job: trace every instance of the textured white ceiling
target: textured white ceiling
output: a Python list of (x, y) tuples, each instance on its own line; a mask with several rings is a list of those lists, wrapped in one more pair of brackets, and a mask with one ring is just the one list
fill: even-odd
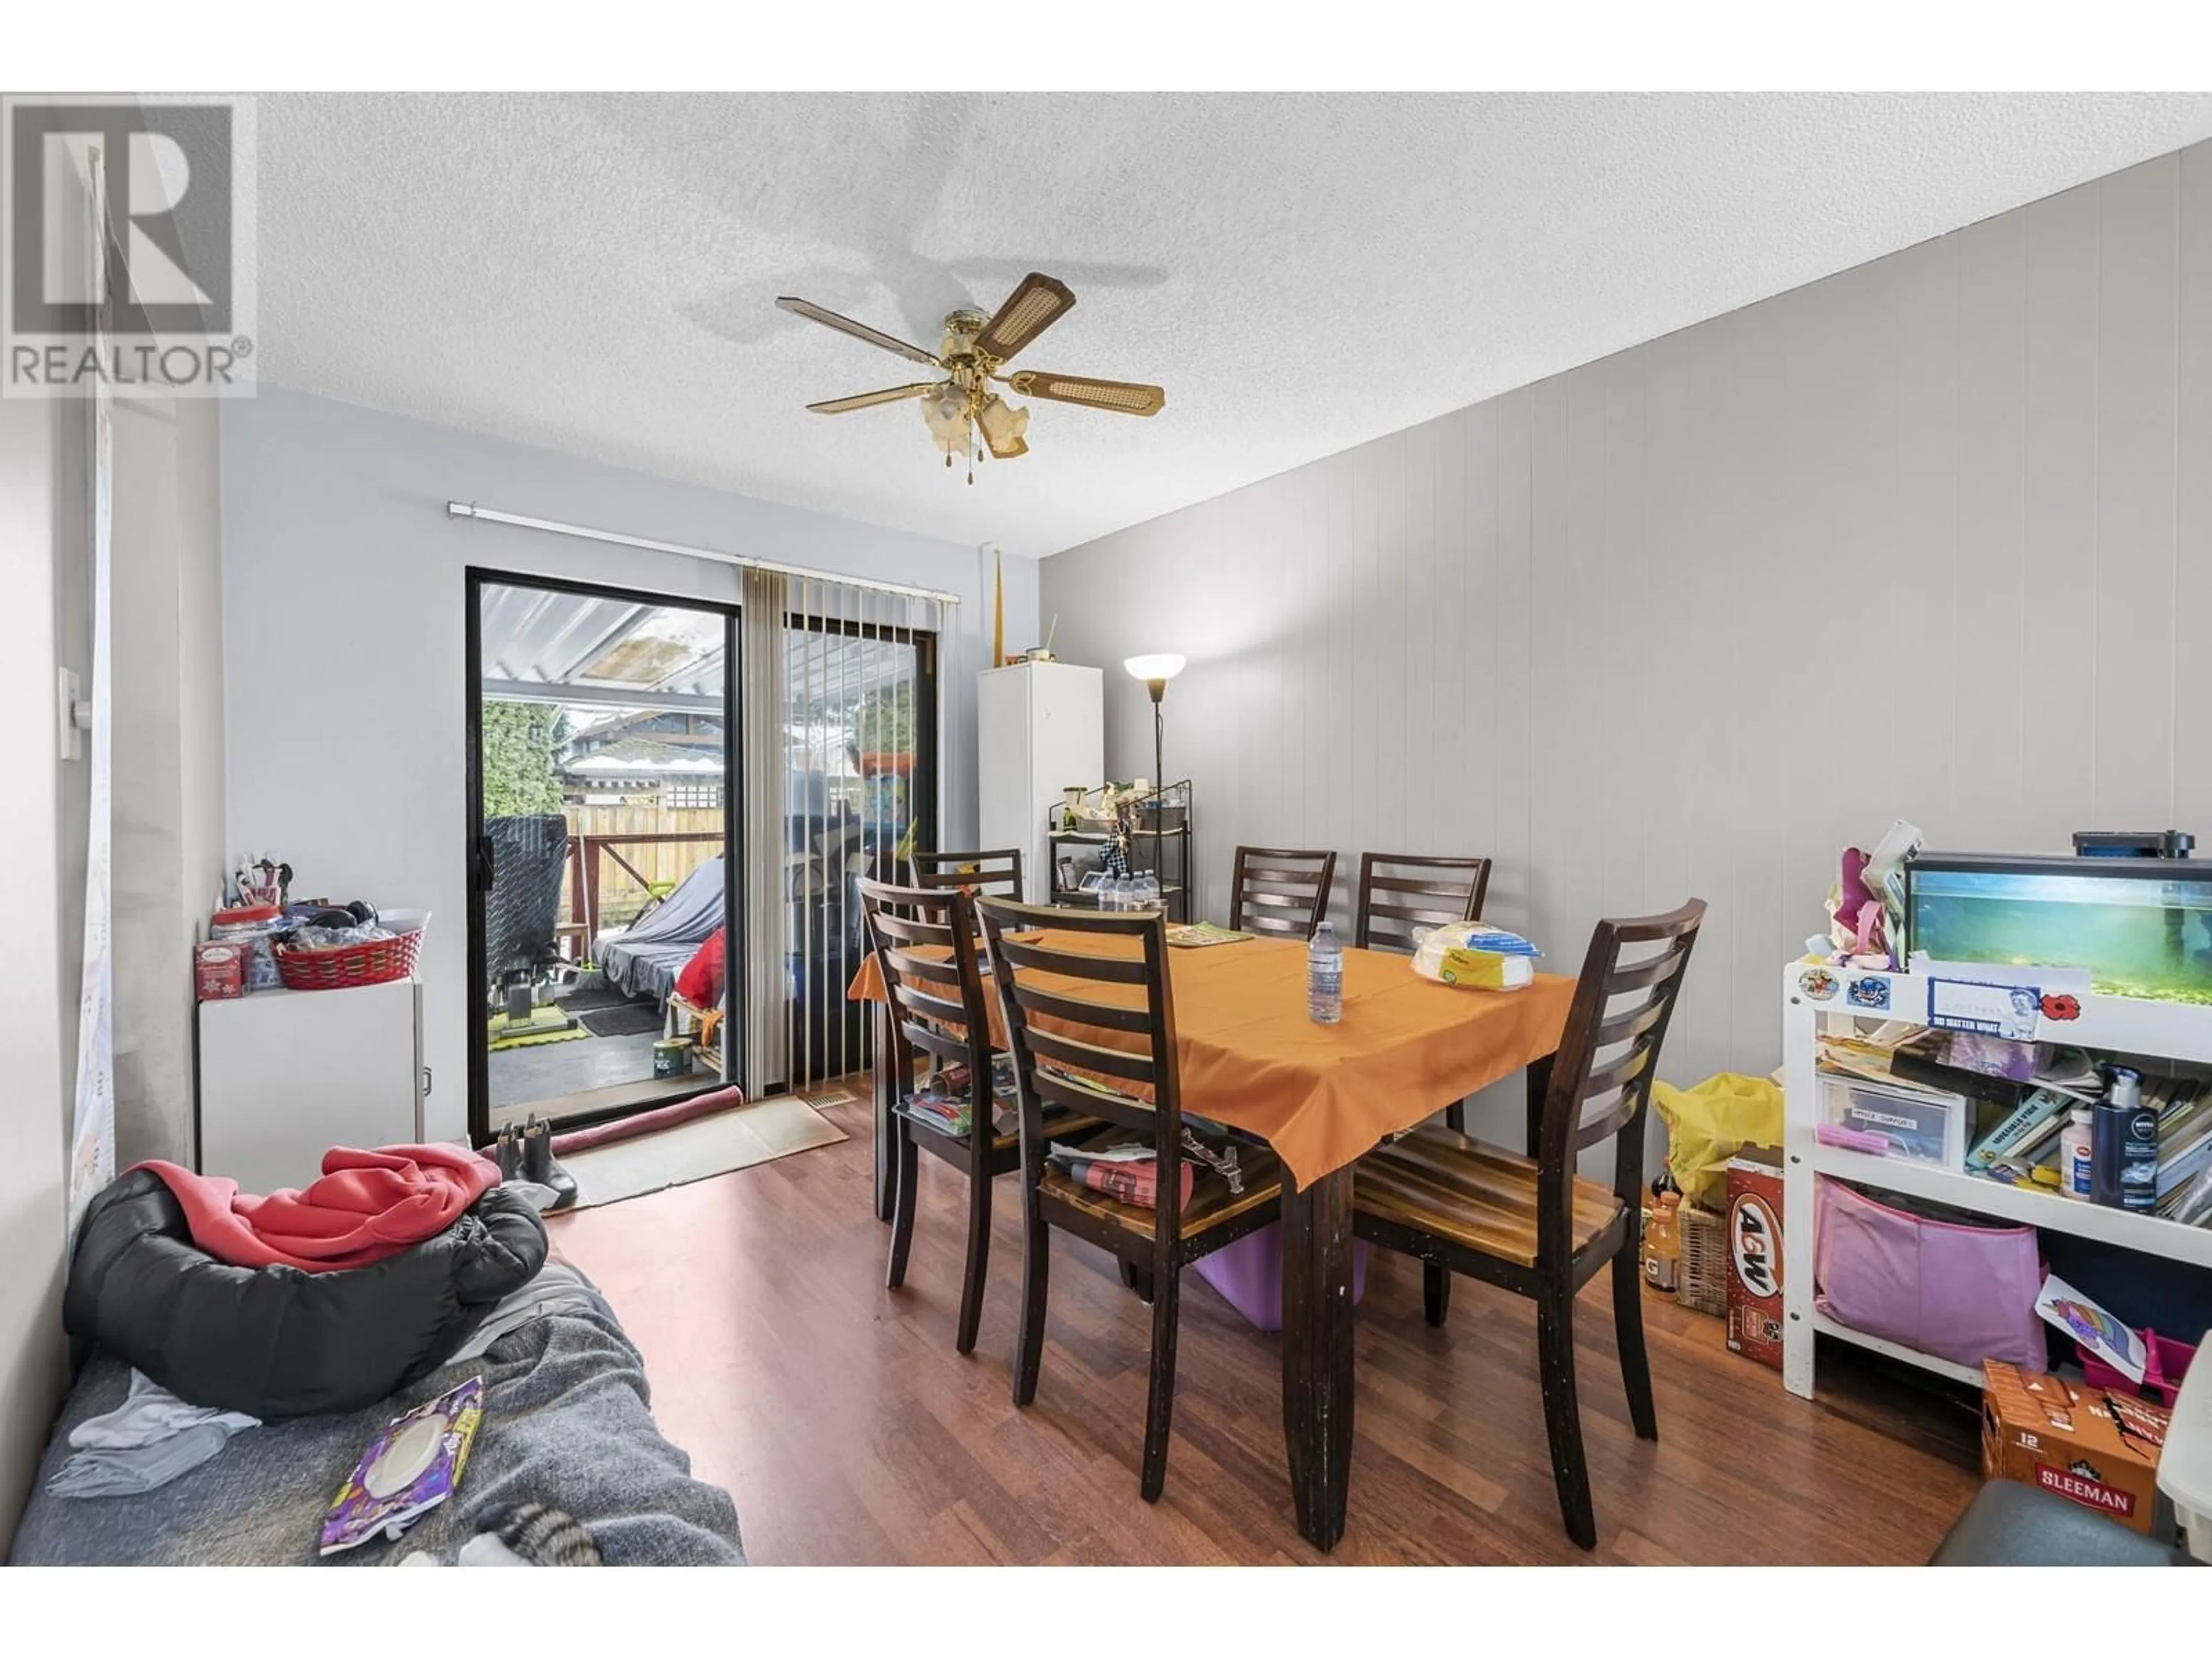
[[(1050, 553), (1771, 295), (2212, 134), (2212, 96), (2106, 94), (267, 95), (260, 108), (261, 374), (273, 382), (765, 498), (1014, 552)], [(1018, 365), (1164, 384), (1167, 409), (1149, 421), (1036, 402), (1026, 458), (981, 467), (972, 489), (943, 467), (913, 404), (819, 417), (802, 404), (919, 379), (910, 363), (773, 308), (792, 292), (933, 348), (943, 313), (965, 304), (987, 311), (1032, 267), (1069, 282), (1079, 302)]]

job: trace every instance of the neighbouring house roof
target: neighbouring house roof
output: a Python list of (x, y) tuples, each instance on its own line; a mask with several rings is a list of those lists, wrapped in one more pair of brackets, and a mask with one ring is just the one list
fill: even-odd
[(564, 759), (560, 764), (563, 775), (582, 778), (661, 776), (720, 777), (726, 768), (722, 754), (691, 746), (659, 743), (646, 738), (633, 738), (622, 739)]

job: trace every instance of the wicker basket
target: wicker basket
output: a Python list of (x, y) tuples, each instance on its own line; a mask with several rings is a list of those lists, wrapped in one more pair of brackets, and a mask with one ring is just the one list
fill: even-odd
[(1686, 1202), (1678, 1207), (1677, 1224), (1680, 1243), (1680, 1267), (1676, 1295), (1679, 1303), (1697, 1311), (1717, 1316), (1725, 1316), (1728, 1255), (1725, 1217)]
[(404, 979), (413, 971), (423, 931), (418, 927), (386, 939), (324, 949), (277, 947), (275, 955), (286, 988), (294, 990), (319, 990), (360, 987)]

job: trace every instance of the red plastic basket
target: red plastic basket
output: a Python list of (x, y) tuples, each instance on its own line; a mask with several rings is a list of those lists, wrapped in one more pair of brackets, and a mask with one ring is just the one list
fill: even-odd
[(404, 979), (412, 973), (423, 931), (418, 927), (386, 939), (323, 949), (276, 947), (275, 954), (284, 984), (293, 990), (317, 990), (359, 987)]

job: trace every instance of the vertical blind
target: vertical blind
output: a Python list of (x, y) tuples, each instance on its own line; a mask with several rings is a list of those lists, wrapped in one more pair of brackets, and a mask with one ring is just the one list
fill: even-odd
[(809, 576), (748, 571), (745, 592), (745, 795), (750, 855), (747, 860), (747, 1012), (751, 1029), (747, 1084), (756, 1092), (780, 1082), (795, 1090), (861, 1070), (872, 1062), (872, 1021), (845, 994), (869, 946), (858, 890), (860, 879), (909, 880), (911, 853), (936, 834), (939, 704), (930, 679), (943, 602)]

